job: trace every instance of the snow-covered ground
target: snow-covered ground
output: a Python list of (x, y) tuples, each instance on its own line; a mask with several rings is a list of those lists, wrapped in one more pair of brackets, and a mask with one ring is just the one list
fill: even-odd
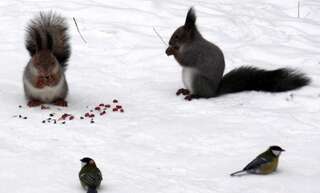
[[(78, 183), (79, 159), (85, 156), (93, 157), (102, 171), (104, 178), (100, 192), (105, 193), (241, 193), (319, 193), (320, 167), (320, 50), (320, 2), (316, 0), (301, 0), (300, 15), (298, 19), (297, 0), (196, 0), (192, 1), (168, 0), (77, 0), (70, 1), (55, 0), (0, 0), (0, 56), (1, 60), (0, 81), (0, 151), (0, 192), (21, 193), (73, 193), (84, 192)], [(175, 29), (184, 23), (186, 12), (191, 5), (195, 6), (198, 17), (197, 24), (204, 37), (218, 45), (225, 52), (227, 71), (242, 65), (251, 65), (268, 69), (273, 69), (286, 66), (301, 69), (313, 79), (312, 84), (299, 90), (276, 94), (257, 92), (245, 92), (212, 99), (187, 102), (175, 95), (175, 91), (182, 86), (181, 69), (174, 59), (165, 55), (165, 46), (154, 33), (153, 26), (167, 41)], [(25, 24), (40, 10), (55, 10), (68, 18), (72, 40), (72, 56), (67, 74), (70, 90), (69, 107), (60, 111), (55, 106), (48, 110), (26, 108), (22, 85), (22, 71), (29, 57), (24, 47)], [(274, 143), (287, 150), (280, 158), (279, 172), (266, 176), (251, 175), (239, 178), (230, 178), (230, 173), (241, 168), (258, 154)], [(119, 99), (126, 113), (110, 113), (106, 116), (96, 118), (94, 124), (79, 119), (80, 115), (101, 102), (109, 103), (115, 98)], [(60, 114), (66, 112), (76, 115), (76, 120), (63, 124), (44, 124), (40, 122), (53, 112)], [(71, 18), (76, 18), (81, 31), (88, 43), (82, 41)], [(16, 115), (28, 116), (26, 120), (13, 117)]]

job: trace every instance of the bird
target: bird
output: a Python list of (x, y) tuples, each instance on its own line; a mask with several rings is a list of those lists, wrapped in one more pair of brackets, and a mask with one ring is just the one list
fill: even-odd
[(235, 172), (229, 175), (234, 176), (239, 175), (247, 173), (254, 174), (269, 174), (277, 170), (280, 153), (286, 151), (279, 146), (275, 145), (269, 147), (266, 151), (257, 156), (255, 159), (245, 166), (242, 170)]
[(100, 185), (102, 180), (103, 180), (101, 172), (97, 166), (96, 165), (94, 160), (88, 157), (85, 157), (80, 160), (81, 162), (81, 169), (79, 173), (79, 179), (81, 184), (83, 188), (87, 189), (87, 193), (97, 193), (97, 189)]

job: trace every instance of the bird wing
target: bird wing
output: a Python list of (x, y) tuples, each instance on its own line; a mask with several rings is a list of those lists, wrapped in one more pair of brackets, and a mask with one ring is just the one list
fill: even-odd
[(266, 160), (266, 158), (262, 156), (259, 156), (252, 161), (243, 169), (244, 171), (256, 169), (260, 167), (260, 166), (269, 162), (267, 158)]
[(100, 170), (98, 168), (94, 168), (84, 173), (79, 175), (80, 180), (88, 186), (91, 187), (96, 187), (100, 185), (102, 178), (102, 176)]

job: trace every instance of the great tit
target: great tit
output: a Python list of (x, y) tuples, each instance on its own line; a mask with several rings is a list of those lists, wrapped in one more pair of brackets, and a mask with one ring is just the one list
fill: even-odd
[(90, 158), (86, 157), (80, 160), (82, 168), (81, 169), (79, 173), (79, 177), (81, 184), (83, 187), (83, 188), (87, 189), (87, 193), (97, 193), (97, 189), (100, 185), (103, 178), (102, 179), (102, 175), (99, 169), (96, 165), (94, 160)]
[(245, 167), (241, 170), (230, 174), (231, 176), (240, 175), (245, 173), (258, 174), (268, 174), (273, 172), (276, 171), (280, 154), (285, 150), (280, 147), (275, 145), (276, 146), (271, 146), (264, 152), (259, 155)]

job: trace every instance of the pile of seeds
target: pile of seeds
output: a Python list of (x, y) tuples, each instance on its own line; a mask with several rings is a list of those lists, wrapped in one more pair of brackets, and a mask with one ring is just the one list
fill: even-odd
[[(72, 115), (74, 114), (65, 113), (59, 114), (61, 113), (50, 113), (46, 119), (42, 120), (42, 123), (47, 124), (65, 124), (68, 122), (76, 120), (88, 120), (91, 124), (95, 123), (95, 118), (100, 117), (107, 117), (108, 114), (112, 112), (117, 112), (124, 113), (124, 109), (117, 99), (114, 99), (111, 104), (100, 103), (92, 108), (87, 107), (89, 110), (82, 115), (78, 116)], [(51, 107), (42, 105), (40, 108), (43, 110), (47, 110)], [(26, 119), (28, 118), (21, 115), (17, 115), (14, 117), (24, 118), (22, 119)], [(19, 108), (22, 108), (21, 104), (20, 106), (19, 104)], [(62, 109), (57, 109), (60, 110), (64, 110)]]
[(123, 106), (119, 104), (118, 100), (114, 99), (112, 103), (114, 104), (107, 104), (101, 103), (97, 105), (92, 109), (91, 109), (82, 116), (81, 115), (80, 119), (89, 119), (90, 121), (90, 123), (95, 123), (95, 120), (94, 120), (96, 116), (106, 116), (109, 109), (111, 110), (112, 108), (112, 112), (119, 112), (123, 113), (124, 111)]

